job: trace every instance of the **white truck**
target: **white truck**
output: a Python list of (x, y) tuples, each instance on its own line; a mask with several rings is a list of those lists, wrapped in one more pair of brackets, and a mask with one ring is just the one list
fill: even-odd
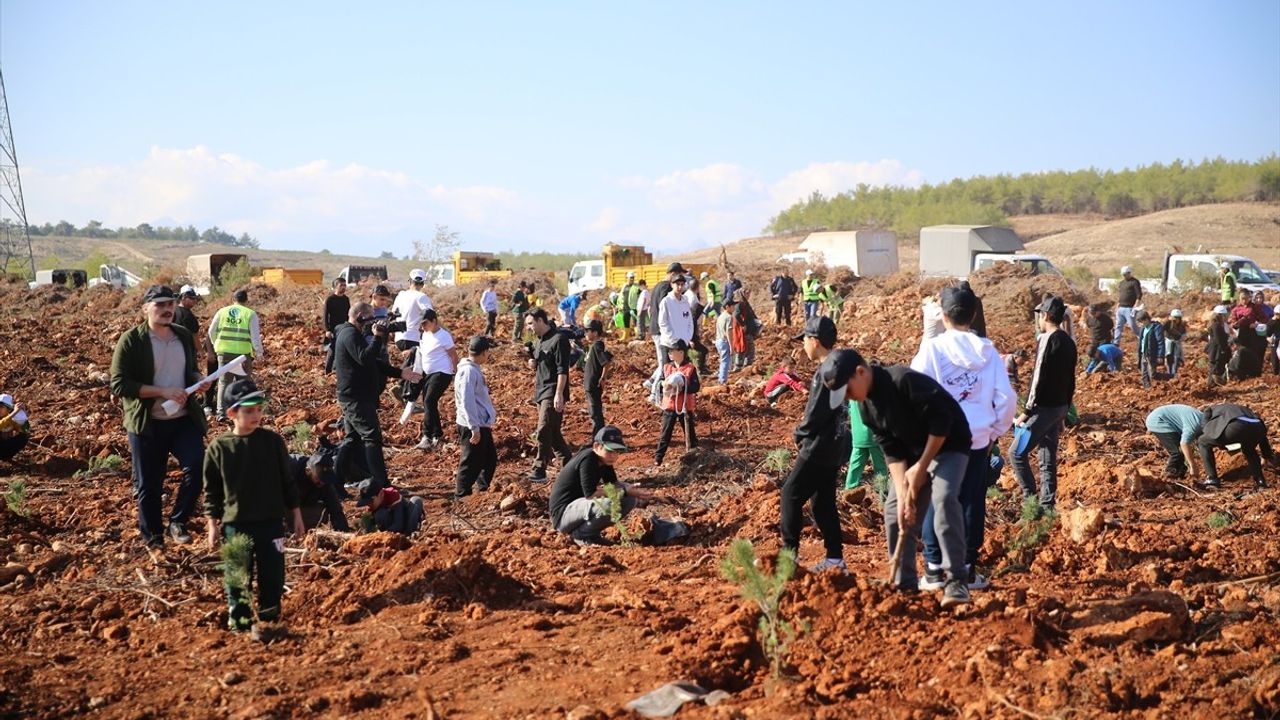
[(143, 279), (124, 268), (113, 264), (101, 264), (99, 268), (99, 277), (89, 279), (89, 286), (108, 285), (116, 289), (124, 290), (141, 284)]
[(1048, 258), (1042, 255), (1021, 253), (1025, 246), (1020, 238), (1011, 229), (992, 226), (968, 225), (941, 225), (921, 228), (920, 234), (920, 272), (927, 277), (963, 278), (974, 272), (992, 267), (999, 263), (1022, 263), (1029, 267), (1033, 274), (1061, 274)]
[(865, 231), (811, 232), (799, 245), (800, 251), (785, 254), (779, 258), (780, 262), (801, 262), (807, 264), (823, 263), (830, 268), (847, 267), (858, 277), (873, 277), (893, 274), (899, 270), (897, 235), (887, 231)]
[(63, 285), (75, 287), (84, 287), (88, 280), (86, 271), (78, 269), (54, 269), (52, 270), (40, 270), (36, 272), (35, 280), (28, 283), (30, 289), (34, 289), (39, 286), (46, 285)]
[[(1228, 262), (1236, 276), (1238, 288), (1253, 291), (1264, 290), (1270, 293), (1280, 292), (1280, 286), (1252, 260), (1243, 256), (1214, 253), (1166, 253), (1161, 278), (1138, 278), (1145, 292), (1162, 292), (1181, 293), (1193, 291), (1216, 292), (1219, 288), (1219, 271), (1221, 263)], [(1099, 290), (1109, 291), (1118, 283), (1118, 278), (1103, 278), (1098, 281)]]

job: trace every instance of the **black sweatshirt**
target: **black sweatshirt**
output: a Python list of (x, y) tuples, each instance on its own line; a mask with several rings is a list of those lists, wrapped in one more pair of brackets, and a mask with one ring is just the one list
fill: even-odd
[(592, 393), (601, 389), (601, 382), (605, 365), (612, 361), (613, 357), (607, 350), (602, 340), (597, 340), (592, 345), (584, 358), (583, 369), (585, 392)]
[(649, 303), (650, 323), (650, 335), (656, 337), (661, 333), (658, 324), (659, 314), (659, 310), (662, 299), (672, 292), (673, 287), (670, 281), (664, 279), (656, 284), (650, 293)]
[(326, 300), (324, 306), (324, 326), (327, 332), (335, 333), (338, 326), (348, 321), (350, 306), (350, 297), (343, 295), (331, 294)]
[(825, 466), (838, 466), (847, 461), (851, 451), (851, 434), (848, 413), (848, 403), (842, 399), (835, 408), (831, 408), (831, 392), (822, 382), (820, 372), (815, 372), (811, 381), (809, 394), (802, 420), (795, 428), (793, 436), (799, 448), (796, 461), (806, 461)]
[(1229, 336), (1225, 324), (1215, 319), (1210, 325), (1209, 338), (1206, 350), (1210, 364), (1226, 363), (1231, 354)]
[(203, 471), (206, 513), (213, 519), (226, 523), (241, 523), (278, 521), (286, 518), (286, 511), (300, 507), (287, 446), (281, 436), (262, 427), (245, 436), (227, 433), (215, 439), (206, 450)]
[(1075, 388), (1075, 374), (1077, 362), (1077, 348), (1074, 342), (1066, 332), (1059, 328), (1048, 335), (1040, 346), (1032, 373), (1032, 380), (1025, 408), (1028, 414), (1040, 407), (1052, 407), (1067, 406), (1071, 404)]
[(359, 329), (349, 323), (343, 323), (337, 327), (335, 343), (335, 359), (334, 364), (337, 381), (337, 392), (339, 401), (355, 401), (376, 399), (385, 388), (386, 378), (400, 376), (401, 370), (390, 365), (382, 356), (387, 337), (374, 336), (373, 344), (367, 344)]
[(557, 477), (550, 496), (549, 505), (553, 527), (558, 527), (567, 506), (577, 499), (592, 497), (601, 483), (618, 483), (614, 467), (602, 463), (592, 447), (587, 447), (577, 453), (562, 469)]
[(1130, 308), (1136, 305), (1142, 296), (1142, 288), (1139, 279), (1131, 278), (1121, 280), (1117, 285), (1117, 306)]
[(861, 403), (861, 418), (884, 453), (888, 462), (915, 462), (923, 454), (929, 435), (946, 437), (939, 452), (970, 452), (971, 435), (967, 419), (956, 400), (935, 380), (904, 365), (886, 366), (871, 366), (872, 386), (866, 400)]
[[(540, 403), (546, 400), (554, 400), (559, 376), (568, 374), (571, 363), (572, 348), (567, 335), (558, 328), (552, 326), (545, 335), (539, 339), (534, 351), (535, 371), (535, 402)], [(569, 398), (569, 387), (566, 381), (565, 390), (565, 400)]]
[(183, 327), (189, 331), (193, 338), (199, 338), (199, 322), (191, 310), (179, 304), (175, 309), (173, 322)]

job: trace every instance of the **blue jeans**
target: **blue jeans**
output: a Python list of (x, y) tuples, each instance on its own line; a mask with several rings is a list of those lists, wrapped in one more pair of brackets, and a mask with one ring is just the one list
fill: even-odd
[(718, 381), (722, 384), (726, 383), (729, 375), (731, 363), (733, 358), (729, 341), (720, 341), (716, 343), (716, 348), (719, 355)]
[(804, 311), (805, 319), (807, 320), (812, 317), (815, 317), (819, 315), (819, 301), (813, 300), (804, 300)]
[(1059, 437), (1070, 406), (1038, 407), (1028, 418), (1026, 422), (1031, 434), (1022, 454), (1015, 454), (1010, 447), (1010, 464), (1022, 490), (1024, 499), (1037, 494), (1036, 482), (1030, 467), (1029, 457), (1032, 452), (1039, 448), (1040, 484), (1038, 494), (1042, 508), (1046, 511), (1053, 511), (1056, 501), (1056, 474)]
[(139, 510), (138, 528), (147, 544), (163, 544), (165, 531), (162, 502), (163, 486), (170, 453), (178, 460), (184, 475), (168, 522), (181, 526), (188, 520), (194, 509), (202, 487), (202, 470), (204, 458), (203, 434), (189, 416), (170, 420), (151, 420), (151, 434), (147, 436), (127, 433), (132, 455), (134, 494)]
[[(986, 498), (987, 480), (990, 471), (990, 446), (979, 449), (971, 449), (960, 489), (959, 500), (964, 521), (965, 537), (965, 564), (975, 565), (985, 537)], [(932, 504), (925, 515), (923, 527), (924, 555), (926, 561), (934, 566), (942, 566), (942, 554), (934, 524), (934, 510)]]
[(1137, 323), (1133, 307), (1118, 307), (1116, 311), (1115, 325), (1113, 343), (1119, 345), (1123, 330), (1127, 322), (1135, 337), (1140, 337), (1140, 332)]

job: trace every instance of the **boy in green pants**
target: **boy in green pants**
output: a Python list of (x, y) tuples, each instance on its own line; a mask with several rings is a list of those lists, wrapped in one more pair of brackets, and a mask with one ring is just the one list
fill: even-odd
[(859, 402), (850, 400), (849, 405), (849, 413), (852, 436), (852, 450), (846, 477), (845, 489), (849, 490), (860, 485), (867, 460), (870, 459), (875, 476), (889, 477), (888, 468), (882, 450), (875, 441), (867, 427), (862, 422)]
[[(252, 549), (246, 572), (251, 579), (256, 575), (258, 599), (257, 619), (266, 623), (279, 620), (284, 583), (284, 520), (290, 516), (296, 539), (301, 539), (305, 531), (296, 486), (292, 480), (290, 456), (284, 439), (276, 433), (260, 427), (266, 398), (250, 379), (230, 383), (224, 391), (223, 404), (233, 424), (233, 430), (215, 439), (206, 450), (203, 469), (206, 512), (208, 516), (208, 546), (211, 551), (218, 548), (220, 535), (228, 541), (241, 534), (250, 538)], [(233, 632), (254, 629), (254, 610), (246, 596), (248, 587), (228, 587), (229, 627)]]

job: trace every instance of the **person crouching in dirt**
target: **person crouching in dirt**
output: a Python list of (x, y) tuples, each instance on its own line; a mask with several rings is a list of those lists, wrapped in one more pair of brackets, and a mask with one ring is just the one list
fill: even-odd
[(1112, 373), (1116, 373), (1120, 371), (1123, 365), (1124, 353), (1120, 347), (1107, 341), (1096, 348), (1086, 367), (1084, 374), (1088, 375), (1098, 370), (1105, 370)]
[(1146, 310), (1139, 310), (1135, 316), (1140, 328), (1138, 336), (1139, 366), (1143, 386), (1146, 390), (1151, 388), (1152, 379), (1156, 376), (1158, 364), (1163, 360), (1165, 354), (1163, 326), (1154, 320)]
[(622, 491), (620, 518), (642, 503), (652, 499), (652, 492), (618, 480), (614, 466), (619, 454), (629, 452), (620, 429), (615, 426), (606, 426), (595, 435), (592, 446), (581, 450), (561, 469), (553, 486), (549, 501), (551, 524), (556, 531), (569, 536), (578, 546), (605, 544), (599, 533), (613, 523), (611, 501), (603, 492), (606, 485), (612, 485)]
[[(166, 536), (183, 545), (192, 541), (184, 526), (195, 509), (201, 490), (200, 472), (204, 461), (204, 436), (208, 425), (198, 397), (213, 383), (205, 382), (188, 395), (186, 389), (198, 381), (195, 341), (185, 328), (173, 324), (176, 296), (167, 286), (155, 285), (148, 287), (142, 299), (145, 322), (123, 333), (116, 344), (111, 367), (111, 392), (122, 399), (123, 418), (132, 456), (134, 491), (139, 513), (138, 526), (145, 543), (153, 550), (163, 546)], [(184, 474), (167, 527), (163, 524), (162, 499), (168, 458), (172, 453), (178, 460)], [(172, 412), (164, 405), (167, 400), (178, 406)]]
[[(257, 619), (263, 622), (276, 622), (280, 618), (285, 576), (284, 543), (286, 519), (290, 520), (296, 540), (305, 534), (296, 486), (292, 477), (293, 467), (285, 441), (279, 434), (260, 426), (266, 397), (251, 380), (245, 379), (228, 384), (223, 393), (222, 404), (233, 424), (233, 429), (214, 440), (207, 450), (203, 469), (208, 548), (216, 551), (222, 539), (229, 542), (242, 535), (250, 539), (251, 555), (244, 569), (257, 587)], [(230, 630), (237, 632), (252, 629), (255, 613), (246, 596), (249, 582), (240, 587), (227, 585)]]
[[(389, 363), (384, 349), (390, 331), (386, 321), (374, 321), (374, 307), (361, 301), (351, 308), (348, 322), (338, 326), (335, 342), (335, 365), (337, 400), (342, 411), (344, 432), (348, 440), (362, 443), (373, 492), (388, 484), (383, 448), (383, 437), (378, 416), (379, 399), (385, 389), (387, 377), (417, 382), (422, 376), (411, 368), (396, 368)], [(372, 343), (367, 345), (364, 336), (366, 329), (372, 335)]]
[(420, 497), (413, 496), (405, 499), (397, 489), (387, 486), (375, 492), (370, 492), (369, 481), (360, 483), (361, 497), (356, 506), (369, 514), (372, 526), (366, 526), (366, 530), (398, 533), (406, 536), (411, 535), (420, 528), (423, 517), (423, 503)]
[(1159, 407), (1150, 412), (1145, 421), (1146, 429), (1154, 435), (1168, 456), (1165, 471), (1165, 477), (1172, 480), (1180, 480), (1197, 471), (1193, 454), (1193, 444), (1201, 434), (1204, 417), (1201, 411), (1183, 404), (1171, 404)]
[(893, 585), (901, 591), (914, 592), (920, 588), (916, 568), (916, 540), (927, 508), (932, 507), (934, 527), (941, 548), (944, 583), (942, 607), (970, 603), (965, 567), (966, 542), (962, 510), (959, 497), (972, 446), (972, 437), (964, 412), (954, 398), (938, 382), (903, 365), (871, 366), (854, 350), (840, 350), (831, 354), (820, 369), (823, 385), (830, 390), (846, 389), (847, 398), (862, 403), (862, 418), (885, 454), (891, 478), (884, 508), (884, 519), (890, 555), (898, 559), (898, 565), (892, 569)]
[(28, 443), (30, 436), (30, 424), (25, 406), (16, 402), (11, 394), (3, 393), (0, 397), (0, 460), (9, 461), (19, 453)]
[[(334, 456), (330, 453), (319, 451), (311, 455), (290, 454), (291, 474), (298, 497), (299, 507), (308, 511), (303, 513), (303, 520), (308, 529), (318, 526), (321, 520), (327, 519), (333, 529), (340, 532), (351, 532), (338, 493), (339, 484), (334, 469)], [(317, 509), (323, 509), (319, 516), (315, 515)], [(312, 514), (313, 521), (308, 520), (307, 514)]]
[(681, 339), (676, 339), (667, 348), (668, 363), (662, 368), (661, 393), (661, 432), (655, 452), (655, 466), (661, 466), (667, 450), (677, 419), (681, 422), (684, 428), (686, 451), (690, 451), (698, 447), (695, 424), (695, 396), (700, 390), (700, 380), (697, 370), (688, 358), (689, 343)]
[[(1017, 397), (1010, 384), (998, 351), (992, 342), (971, 332), (969, 324), (976, 313), (977, 297), (970, 289), (951, 287), (942, 290), (940, 298), (946, 332), (924, 342), (911, 364), (911, 368), (936, 380), (958, 403), (966, 418), (972, 437), (968, 459), (959, 497), (965, 528), (965, 572), (969, 589), (987, 588), (988, 581), (977, 569), (978, 557), (985, 538), (986, 500), (991, 450), (1000, 436), (1008, 432), (1017, 409)], [(926, 567), (925, 578), (920, 587), (926, 590), (942, 589), (945, 581), (941, 571), (941, 555), (931, 506), (924, 518), (923, 533)]]
[(488, 362), (490, 350), (497, 346), (488, 336), (475, 336), (469, 343), (469, 356), (458, 364), (454, 393), (459, 440), (461, 447), (459, 464), (455, 477), (455, 498), (460, 498), (471, 494), (474, 485), (481, 491), (487, 491), (496, 471), (497, 454), (492, 431), (497, 416), (482, 367)]
[(1226, 321), (1229, 311), (1225, 305), (1219, 305), (1214, 308), (1210, 321), (1206, 351), (1208, 363), (1208, 383), (1210, 387), (1225, 384), (1228, 365), (1231, 355), (1230, 338), (1227, 327)]
[[(830, 389), (822, 383), (821, 368), (813, 375), (802, 421), (794, 429), (793, 436), (797, 449), (795, 464), (783, 483), (780, 500), (780, 532), (784, 548), (798, 554), (804, 504), (810, 501), (812, 514), (823, 539), (825, 550), (824, 560), (810, 569), (814, 572), (846, 570), (836, 498), (839, 469), (852, 450), (844, 388)], [(820, 366), (837, 342), (836, 327), (829, 317), (818, 315), (806, 319), (803, 342), (806, 355)]]
[(1218, 474), (1214, 454), (1214, 449), (1228, 449), (1236, 445), (1245, 457), (1256, 488), (1261, 489), (1266, 486), (1259, 454), (1269, 463), (1274, 470), (1280, 471), (1280, 458), (1273, 450), (1268, 440), (1266, 423), (1248, 408), (1237, 404), (1223, 403), (1208, 406), (1203, 409), (1203, 423), (1197, 444), (1205, 470), (1206, 476), (1201, 485), (1207, 488), (1218, 488), (1221, 484)]
[(1267, 348), (1267, 326), (1261, 322), (1251, 326), (1246, 326), (1240, 329), (1235, 339), (1236, 349), (1228, 364), (1228, 378), (1235, 380), (1240, 380), (1261, 377), (1264, 369), (1264, 358)]
[(1175, 308), (1170, 311), (1169, 319), (1163, 325), (1165, 341), (1165, 358), (1166, 368), (1170, 378), (1176, 377), (1178, 370), (1184, 362), (1183, 340), (1187, 332), (1187, 327), (1184, 320), (1182, 310)]
[(605, 347), (603, 326), (600, 320), (593, 320), (587, 324), (585, 334), (587, 350), (582, 358), (583, 386), (592, 422), (592, 437), (605, 426), (603, 403), (603, 382), (609, 371), (613, 357)]
[(766, 382), (762, 390), (763, 395), (771, 406), (775, 405), (778, 398), (790, 390), (793, 390), (802, 394), (808, 394), (808, 389), (799, 376), (793, 372), (788, 363), (782, 363), (775, 372)]

